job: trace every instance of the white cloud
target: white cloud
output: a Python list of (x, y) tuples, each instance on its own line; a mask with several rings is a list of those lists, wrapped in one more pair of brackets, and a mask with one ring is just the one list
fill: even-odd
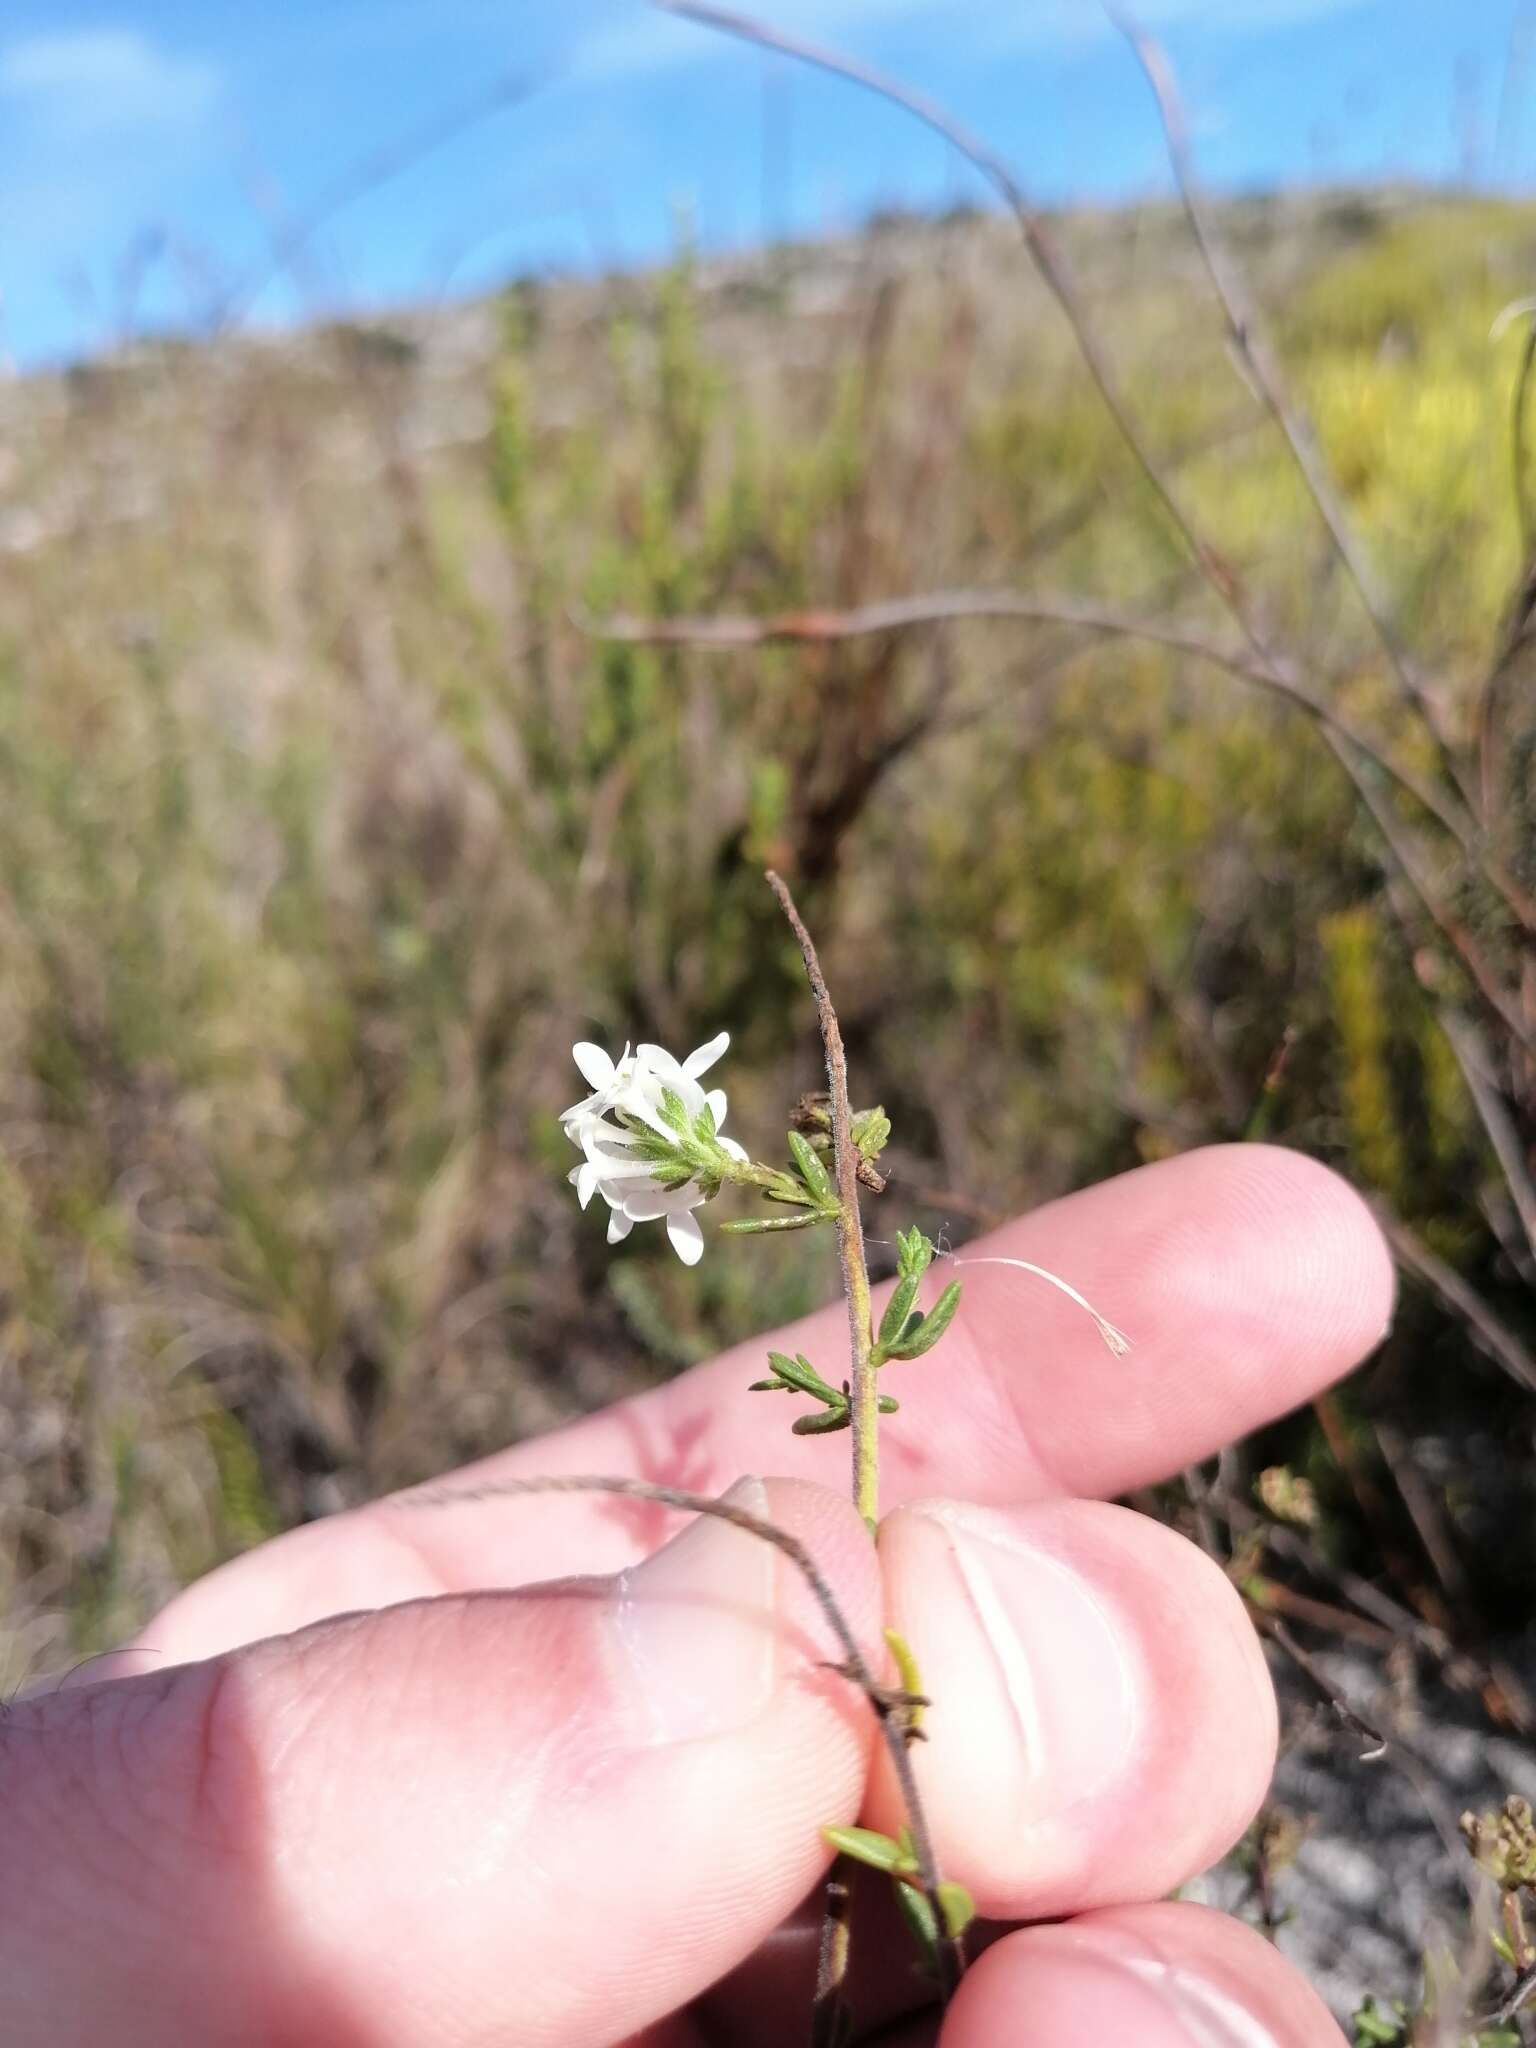
[(136, 30), (98, 30), (29, 36), (0, 46), (0, 93), (38, 138), (56, 143), (76, 143), (142, 129), (163, 135), (197, 128), (212, 114), (221, 90), (218, 68), (202, 60), (165, 53)]
[(104, 243), (125, 244), (164, 211), (166, 196), (201, 172), (217, 140), (224, 81), (216, 66), (170, 52), (135, 31), (99, 30), (23, 36), (0, 42), (0, 287), (13, 295), (37, 290), (76, 261), (96, 256)]

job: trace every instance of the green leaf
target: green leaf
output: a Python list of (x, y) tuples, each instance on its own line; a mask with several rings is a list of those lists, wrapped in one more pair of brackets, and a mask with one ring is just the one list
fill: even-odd
[(709, 1148), (715, 1148), (717, 1137), (717, 1128), (712, 1110), (707, 1102), (693, 1119), (692, 1133), (698, 1143)]
[(721, 1223), (718, 1227), (724, 1233), (735, 1235), (761, 1234), (803, 1229), (831, 1221), (830, 1217), (817, 1212), (798, 1214), (784, 1217), (733, 1219)]
[[(923, 1691), (920, 1672), (915, 1655), (905, 1637), (896, 1628), (886, 1627), (883, 1634), (896, 1665), (901, 1689), (910, 1695), (920, 1696)], [(921, 1728), (922, 1708), (911, 1708), (908, 1726), (915, 1731)], [(903, 1828), (902, 1838), (910, 1852), (911, 1844), (909, 1831)]]
[(918, 1276), (909, 1274), (899, 1280), (884, 1311), (877, 1334), (877, 1349), (886, 1350), (897, 1341), (903, 1331), (915, 1300), (920, 1282)]
[(890, 1138), (892, 1125), (881, 1106), (854, 1115), (852, 1123), (852, 1133), (855, 1147), (866, 1162), (873, 1163), (884, 1149)]
[(838, 1405), (847, 1406), (846, 1396), (832, 1387), (815, 1370), (802, 1354), (792, 1358), (780, 1352), (770, 1351), (768, 1355), (770, 1365), (777, 1379), (792, 1388), (812, 1396), (830, 1406)]
[(1368, 1996), (1351, 2018), (1355, 2032), (1355, 2048), (1378, 2048), (1378, 2044), (1401, 2043), (1404, 2030), (1402, 2022), (1381, 2008), (1373, 1997)]
[(899, 1412), (900, 1402), (891, 1396), (878, 1396), (877, 1402), (878, 1412), (882, 1414), (891, 1414)]
[(791, 1425), (792, 1433), (801, 1436), (836, 1432), (851, 1426), (851, 1417), (846, 1406), (839, 1410), (824, 1410), (799, 1416)]
[(898, 1271), (902, 1278), (920, 1279), (933, 1259), (934, 1244), (914, 1225), (910, 1231), (897, 1234)]
[(820, 1157), (803, 1136), (791, 1130), (787, 1135), (788, 1146), (801, 1177), (807, 1188), (820, 1204), (834, 1207), (838, 1200), (836, 1189)]
[(875, 1869), (898, 1877), (917, 1874), (917, 1865), (909, 1850), (892, 1838), (874, 1830), (856, 1826), (826, 1826), (821, 1831), (824, 1839), (838, 1852)]
[(912, 1319), (896, 1343), (888, 1347), (888, 1357), (906, 1361), (922, 1356), (934, 1346), (946, 1332), (955, 1315), (961, 1296), (961, 1288), (959, 1282), (952, 1282), (945, 1289), (931, 1311)]
[(944, 1920), (947, 1933), (953, 1939), (959, 1939), (976, 1917), (976, 1907), (973, 1897), (963, 1885), (951, 1880), (942, 1880), (937, 1888), (937, 1901)]
[(673, 1089), (663, 1089), (661, 1097), (661, 1115), (663, 1120), (681, 1136), (689, 1135), (689, 1119), (686, 1107), (681, 1097)]
[[(896, 1892), (899, 1906), (920, 1951), (926, 1971), (933, 1976), (938, 1976), (939, 1921), (930, 1897), (914, 1885), (897, 1879)], [(945, 1932), (950, 1939), (959, 1939), (975, 1917), (975, 1903), (966, 1888), (952, 1881), (941, 1881), (937, 1893), (938, 1907), (943, 1916)]]

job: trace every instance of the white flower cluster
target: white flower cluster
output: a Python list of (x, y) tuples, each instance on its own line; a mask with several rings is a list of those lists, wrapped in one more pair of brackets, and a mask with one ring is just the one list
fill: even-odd
[(719, 1135), (728, 1104), (723, 1090), (704, 1091), (699, 1080), (727, 1048), (730, 1036), (723, 1032), (680, 1062), (661, 1046), (642, 1044), (632, 1052), (627, 1044), (617, 1063), (598, 1045), (583, 1041), (573, 1046), (573, 1059), (593, 1092), (560, 1116), (565, 1135), (583, 1152), (582, 1163), (569, 1174), (584, 1210), (596, 1192), (610, 1205), (608, 1243), (624, 1240), (636, 1222), (664, 1218), (672, 1247), (685, 1264), (696, 1264), (703, 1252), (703, 1234), (694, 1212), (719, 1188), (719, 1178), (708, 1173), (710, 1152), (745, 1162), (747, 1153), (734, 1141)]

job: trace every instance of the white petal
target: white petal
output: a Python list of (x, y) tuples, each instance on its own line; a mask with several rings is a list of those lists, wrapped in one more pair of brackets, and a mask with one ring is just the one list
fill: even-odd
[(704, 1245), (702, 1230), (695, 1215), (691, 1211), (668, 1217), (667, 1234), (672, 1247), (684, 1264), (691, 1266), (697, 1263), (702, 1256)]
[(643, 1162), (591, 1161), (605, 1188), (610, 1186), (616, 1190), (640, 1188), (657, 1184), (657, 1170), (653, 1165)]
[(705, 1099), (713, 1118), (717, 1135), (723, 1126), (727, 1113), (727, 1098), (725, 1092), (718, 1088), (707, 1092)]
[(649, 1072), (663, 1078), (668, 1085), (675, 1086), (678, 1078), (683, 1076), (684, 1069), (673, 1055), (662, 1046), (642, 1043), (636, 1050), (637, 1063), (640, 1070)]
[(719, 1140), (721, 1147), (732, 1157), (745, 1163), (750, 1158), (745, 1148), (732, 1138), (722, 1136)]
[(634, 1133), (609, 1124), (598, 1118), (590, 1118), (582, 1121), (577, 1140), (590, 1158), (603, 1160), (627, 1161), (632, 1155), (632, 1149), (637, 1141)]
[(674, 1217), (685, 1208), (696, 1208), (706, 1197), (691, 1184), (685, 1188), (624, 1188), (622, 1197), (630, 1223), (653, 1223), (656, 1217)]
[(683, 1064), (683, 1071), (691, 1077), (696, 1077), (709, 1069), (728, 1048), (730, 1041), (729, 1032), (722, 1032), (691, 1053)]
[(597, 1168), (589, 1158), (577, 1169), (576, 1180), (580, 1205), (584, 1211), (587, 1207), (598, 1185), (599, 1177)]
[(637, 1153), (638, 1135), (627, 1131), (621, 1131), (601, 1122), (589, 1124), (585, 1129), (582, 1140), (587, 1156), (605, 1165), (610, 1164), (621, 1166), (633, 1164), (636, 1158), (643, 1155)]
[(607, 1242), (611, 1245), (621, 1242), (628, 1236), (632, 1227), (632, 1221), (621, 1209), (615, 1208), (611, 1211), (607, 1234)]
[(615, 1076), (614, 1062), (602, 1047), (590, 1042), (577, 1042), (572, 1049), (572, 1056), (580, 1072), (594, 1090), (601, 1092), (611, 1085)]

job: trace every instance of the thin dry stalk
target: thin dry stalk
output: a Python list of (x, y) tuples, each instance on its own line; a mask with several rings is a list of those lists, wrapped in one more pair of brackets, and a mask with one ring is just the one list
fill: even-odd
[(1464, 1326), (1475, 1344), (1528, 1392), (1536, 1392), (1536, 1360), (1515, 1333), (1498, 1317), (1458, 1272), (1429, 1248), (1414, 1232), (1379, 1204), (1373, 1204), (1377, 1220), (1401, 1267), (1423, 1283)]
[(1434, 739), (1443, 769), (1452, 783), (1466, 794), (1466, 779), (1435, 706), (1414, 671), (1371, 562), (1336, 489), (1311, 423), (1291, 394), (1240, 275), (1229, 261), (1196, 179), (1186, 114), (1165, 49), (1110, 0), (1104, 0), (1106, 14), (1126, 39), (1141, 66), (1157, 105), (1175, 183), (1204, 267), (1226, 317), (1229, 340), (1246, 374), (1276, 423), (1341, 562), (1380, 641), (1402, 693)]
[(878, 1524), (878, 1395), (873, 1353), (870, 1293), (859, 1196), (858, 1155), (853, 1139), (845, 1052), (838, 1022), (812, 939), (782, 878), (770, 870), (766, 877), (799, 944), (816, 1007), (825, 1053), (834, 1144), (835, 1182), (839, 1197), (838, 1238), (849, 1317), (851, 1357), (851, 1422), (854, 1501), (872, 1534)]
[(1164, 468), (1142, 435), (1112, 365), (1066, 265), (1040, 218), (1003, 158), (932, 99), (871, 68), (830, 49), (704, 0), (653, 0), (664, 11), (789, 57), (845, 80), (902, 109), (948, 142), (998, 193), (1015, 222), (1036, 268), (1067, 320), (1083, 360), (1128, 449), (1200, 569), (1255, 646), (1260, 645), (1243, 614), (1235, 573), (1216, 550), (1196, 529), (1167, 480)]
[(1135, 640), (1190, 656), (1279, 696), (1352, 747), (1455, 836), (1459, 824), (1440, 793), (1408, 767), (1391, 759), (1380, 741), (1312, 692), (1288, 664), (1268, 655), (1225, 646), (1197, 629), (1166, 620), (1127, 613), (1081, 600), (1002, 590), (955, 589), (930, 592), (847, 609), (821, 608), (758, 617), (726, 614), (651, 620), (623, 614), (579, 622), (597, 637), (636, 644), (729, 650), (783, 643), (831, 642), (964, 620), (1010, 620), (1061, 625), (1104, 637)]
[(1346, 1700), (1308, 1653), (1299, 1644), (1279, 1617), (1258, 1610), (1255, 1617), (1260, 1627), (1303, 1673), (1321, 1694), (1337, 1715), (1367, 1746), (1359, 1760), (1363, 1762), (1378, 1761), (1389, 1752), (1389, 1739)]

